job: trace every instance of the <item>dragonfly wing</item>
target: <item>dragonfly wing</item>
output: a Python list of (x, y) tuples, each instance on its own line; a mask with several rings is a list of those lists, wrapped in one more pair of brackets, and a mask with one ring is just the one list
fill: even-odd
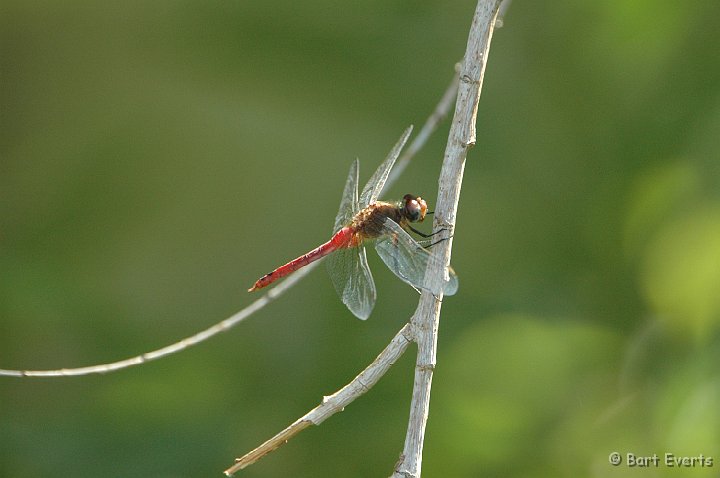
[(327, 269), (337, 293), (341, 300), (355, 316), (365, 321), (372, 312), (376, 299), (376, 290), (371, 272), (368, 266), (365, 247), (342, 248), (329, 255), (326, 261)]
[(346, 182), (341, 201), (332, 232), (335, 233), (343, 227), (347, 225), (353, 217), (359, 210), (358, 204), (359, 160), (355, 159), (351, 165), (348, 177)]
[(457, 293), (459, 286), (458, 278), (453, 268), (449, 264), (448, 269), (449, 280), (445, 284), (443, 288), (443, 294), (449, 296), (455, 295)]
[(364, 207), (377, 201), (378, 198), (384, 186), (390, 172), (409, 136), (414, 126), (410, 125), (404, 132), (384, 161), (378, 168), (365, 186), (360, 195), (359, 201), (360, 207)]
[[(386, 233), (377, 240), (376, 249), (381, 258), (392, 272), (402, 280), (418, 290), (423, 289), (426, 269), (431, 256), (430, 252), (415, 241), (408, 233), (392, 220), (386, 218), (384, 226)], [(454, 295), (458, 289), (458, 280), (453, 269), (448, 267), (449, 280), (445, 282), (442, 291), (444, 295)], [(440, 291), (431, 291), (435, 293)]]

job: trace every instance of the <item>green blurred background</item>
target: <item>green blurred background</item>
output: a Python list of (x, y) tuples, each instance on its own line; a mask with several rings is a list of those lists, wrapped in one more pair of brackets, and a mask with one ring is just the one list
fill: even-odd
[[(363, 182), (409, 123), (420, 125), (436, 105), (464, 51), (475, 2), (376, 1), (364, 2), (37, 1), (3, 0), (0, 11), (0, 368), (42, 369), (81, 366), (118, 360), (166, 345), (221, 320), (252, 301), (245, 291), (260, 275), (327, 239), (350, 162), (360, 156)], [(444, 302), (423, 477), (718, 476), (720, 457), (720, 1), (523, 1), (515, 0), (494, 38), (479, 110), (477, 144), (467, 161), (452, 258), (461, 281), (460, 293)], [(367, 365), (415, 310), (418, 295), (388, 272), (373, 252), (370, 259), (380, 294), (372, 319), (358, 322), (341, 304), (322, 268), (238, 328), (173, 357), (105, 376), (52, 379), (0, 378), (0, 476), (217, 477), (232, 461), (299, 417)], [(415, 354), (412, 348), (371, 392), (319, 427), (310, 429), (239, 477), (388, 476), (403, 446)], [(434, 201), (448, 127), (447, 121), (389, 193), (396, 198), (413, 191)], [(609, 452), (714, 456), (714, 468), (643, 470), (607, 464)]]

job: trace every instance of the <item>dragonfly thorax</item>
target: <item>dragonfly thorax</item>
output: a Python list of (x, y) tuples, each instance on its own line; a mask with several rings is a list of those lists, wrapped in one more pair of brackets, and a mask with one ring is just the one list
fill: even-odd
[(382, 201), (378, 201), (360, 210), (353, 218), (349, 226), (352, 229), (361, 237), (357, 239), (376, 238), (385, 233), (384, 224), (387, 218), (401, 225), (404, 219), (401, 212), (401, 209), (397, 203), (391, 203)]
[(376, 238), (386, 233), (386, 229), (384, 225), (385, 221), (389, 219), (400, 225), (403, 229), (409, 222), (421, 222), (425, 217), (427, 210), (427, 203), (420, 197), (406, 194), (401, 202), (394, 203), (379, 201), (369, 205), (357, 213), (353, 218), (349, 226), (353, 230), (360, 236), (356, 240)]

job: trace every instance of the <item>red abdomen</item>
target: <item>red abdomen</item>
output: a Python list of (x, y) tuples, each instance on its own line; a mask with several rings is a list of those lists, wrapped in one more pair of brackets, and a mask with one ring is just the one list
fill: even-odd
[(355, 232), (351, 227), (347, 226), (338, 231), (330, 240), (307, 253), (280, 267), (258, 279), (252, 287), (248, 290), (249, 292), (266, 287), (277, 280), (288, 275), (297, 270), (309, 264), (318, 260), (336, 250), (345, 247), (352, 247), (357, 246), (356, 240), (354, 240)]

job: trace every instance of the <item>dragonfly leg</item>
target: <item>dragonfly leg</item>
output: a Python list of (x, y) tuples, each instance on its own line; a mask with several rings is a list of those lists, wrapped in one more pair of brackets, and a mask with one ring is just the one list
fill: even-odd
[(420, 231), (416, 229), (409, 225), (407, 225), (408, 229), (419, 236), (424, 238), (428, 238), (446, 230), (447, 229), (440, 229), (430, 234), (427, 234)]
[[(431, 247), (449, 239), (454, 236), (450, 236), (448, 237), (442, 238), (437, 240), (437, 241), (432, 242), (428, 241), (420, 241), (419, 244), (420, 244), (426, 249), (432, 248)], [(426, 242), (430, 242), (429, 244), (425, 245)]]

